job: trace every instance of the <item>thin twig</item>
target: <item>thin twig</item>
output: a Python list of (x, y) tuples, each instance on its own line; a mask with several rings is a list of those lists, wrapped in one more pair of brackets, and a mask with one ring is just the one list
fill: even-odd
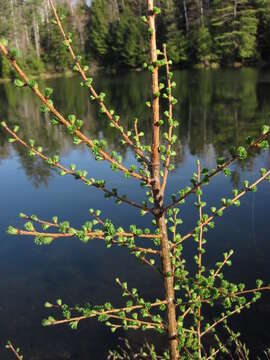
[[(169, 209), (177, 205), (178, 204), (187, 197), (192, 194), (196, 191), (198, 187), (204, 184), (204, 180), (203, 180), (195, 185), (188, 191), (182, 196), (178, 199), (171, 203), (165, 206), (164, 209), (165, 212)], [(217, 167), (212, 173), (208, 175), (207, 179), (210, 180), (215, 176), (221, 172), (235, 162), (239, 158), (236, 156), (232, 156), (232, 158), (228, 160), (222, 165)], [(263, 134), (255, 141), (250, 145), (247, 146), (247, 150), (257, 149), (262, 141), (266, 140), (270, 134), (270, 130)]]
[[(87, 86), (91, 95), (95, 98), (98, 103), (99, 107), (101, 108), (108, 119), (113, 125), (117, 130), (119, 130), (124, 141), (133, 148), (135, 152), (145, 163), (149, 164), (149, 160), (145, 156), (141, 149), (137, 147), (126, 133), (118, 123), (113, 117), (113, 116), (107, 108), (103, 101), (99, 99), (99, 97), (91, 83)], [(56, 9), (52, 0), (49, 0), (49, 2), (53, 11), (56, 22), (62, 36), (63, 36), (66, 45), (71, 55), (71, 56), (77, 67), (78, 71), (85, 82), (88, 79), (83, 68), (74, 52), (70, 41), (66, 34), (59, 17)]]
[[(139, 204), (129, 199), (124, 196), (121, 196), (114, 192), (109, 190), (102, 185), (97, 182), (91, 182), (91, 185), (100, 190), (109, 196), (115, 198), (120, 201), (147, 212), (151, 212), (152, 210), (145, 206)], [(7, 132), (19, 143), (39, 157), (47, 163), (48, 163), (49, 158), (38, 150), (38, 149), (29, 145), (24, 141), (13, 131), (4, 123), (2, 125)], [(65, 174), (72, 175), (76, 180), (80, 179), (84, 183), (89, 186), (89, 179), (82, 175), (77, 174), (76, 171), (74, 171), (65, 167), (59, 163), (50, 163), (50, 166), (57, 168), (60, 170), (65, 172)]]
[(230, 252), (225, 258), (223, 262), (216, 271), (213, 276), (215, 279), (221, 270), (226, 264), (230, 258), (233, 254), (233, 252)]
[[(16, 229), (17, 233), (13, 235), (29, 236), (42, 237), (49, 237), (53, 239), (54, 240), (60, 238), (64, 238), (75, 237), (78, 235), (71, 233), (53, 233), (45, 232), (31, 231)], [(86, 236), (90, 238), (102, 240), (106, 240), (106, 233), (102, 231), (98, 231), (86, 232), (85, 235)], [(134, 252), (141, 252), (145, 253), (154, 254), (155, 255), (160, 253), (160, 251), (149, 248), (147, 248), (132, 246), (131, 248), (130, 246), (130, 251)], [(135, 235), (131, 233), (128, 233), (120, 232), (115, 234), (115, 237), (119, 237), (123, 236), (130, 237), (135, 237)], [(129, 247), (129, 244), (124, 242), (122, 243), (112, 239), (111, 242), (120, 246), (125, 246)]]
[(229, 317), (230, 317), (236, 313), (241, 311), (244, 308), (250, 306), (253, 302), (251, 301), (243, 305), (226, 315), (225, 315), (221, 318), (215, 322), (203, 332), (201, 333), (201, 337), (202, 337), (214, 328), (220, 323), (222, 322)]
[(18, 350), (14, 348), (13, 344), (9, 341), (6, 346), (6, 348), (10, 350), (15, 356), (18, 360), (23, 360), (23, 356), (19, 354)]
[[(54, 106), (40, 91), (37, 86), (30, 87), (34, 93), (41, 101), (59, 121), (62, 124), (67, 128), (69, 128), (71, 124), (62, 114), (58, 112)], [(145, 178), (141, 175), (135, 172), (131, 171), (123, 165), (114, 159), (106, 152), (100, 148), (97, 149), (100, 156), (105, 160), (109, 162), (123, 172), (128, 174), (133, 177), (146, 183), (149, 183), (149, 179)], [(17, 63), (15, 59), (11, 58), (8, 51), (4, 45), (0, 41), (0, 50), (2, 54), (6, 57), (19, 76), (26, 85), (30, 83), (28, 78), (21, 68)], [(74, 133), (78, 138), (86, 144), (92, 149), (96, 149), (94, 142), (80, 131), (81, 130), (75, 129)]]
[(172, 97), (171, 90), (172, 92), (171, 80), (169, 74), (170, 71), (169, 66), (167, 55), (166, 44), (163, 44), (163, 51), (164, 57), (166, 64), (167, 84), (168, 86), (168, 95), (169, 115), (169, 121), (171, 121), (169, 128), (168, 135), (168, 148), (167, 146), (168, 155), (166, 160), (165, 163), (164, 175), (163, 180), (161, 187), (161, 193), (164, 195), (165, 190), (168, 176), (171, 154), (170, 154), (172, 146), (171, 139), (172, 141), (173, 125), (173, 110)]
[[(270, 170), (268, 170), (263, 176), (258, 179), (252, 184), (247, 188), (245, 189), (236, 196), (235, 197), (231, 199), (232, 204), (234, 204), (242, 197), (250, 191), (251, 191), (253, 187), (255, 187), (264, 180), (270, 175)], [(210, 216), (209, 217), (209, 218), (199, 225), (197, 226), (200, 228), (202, 228), (210, 223), (214, 218), (218, 216), (217, 214), (220, 212), (222, 212), (229, 207), (225, 206), (222, 206), (221, 208), (216, 211), (216, 213)], [(195, 229), (193, 230), (184, 236), (182, 237), (180, 241), (172, 245), (172, 248), (179, 245), (181, 243), (189, 238), (194, 235), (195, 231)]]
[[(55, 325), (68, 323), (76, 321), (77, 322), (90, 318), (96, 317), (102, 315), (106, 315), (110, 317), (114, 317), (113, 313), (114, 314), (122, 312), (128, 312), (141, 309), (144, 308), (144, 305), (132, 305), (134, 306), (130, 306), (104, 311), (95, 311), (89, 315), (85, 315), (74, 317), (72, 317), (68, 319), (57, 320), (53, 321), (51, 325)], [(150, 304), (151, 308), (158, 307), (162, 305), (168, 303), (165, 301), (159, 301)], [(150, 323), (144, 322), (144, 323), (156, 325), (163, 325), (159, 323)], [(58, 308), (62, 308), (59, 306), (53, 305), (53, 307)], [(137, 321), (134, 319), (129, 319), (129, 321)]]

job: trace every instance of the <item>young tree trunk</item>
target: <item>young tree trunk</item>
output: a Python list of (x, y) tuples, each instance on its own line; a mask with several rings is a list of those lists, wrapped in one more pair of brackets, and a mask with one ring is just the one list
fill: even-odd
[(18, 51), (19, 49), (19, 45), (17, 35), (17, 28), (15, 19), (16, 17), (15, 15), (14, 0), (10, 0), (11, 8), (11, 13), (13, 29), (13, 37), (15, 46)]
[(25, 44), (24, 48), (29, 48), (31, 42), (30, 40), (29, 33), (27, 25), (24, 25), (23, 30), (24, 28), (24, 42)]
[(189, 32), (189, 22), (187, 8), (186, 0), (183, 0), (183, 4), (184, 12), (185, 20), (186, 34), (190, 33)]
[(71, 15), (73, 16), (74, 14), (74, 10), (72, 0), (68, 0), (68, 6), (70, 10)]
[(203, 0), (200, 0), (200, 13), (201, 25), (203, 28), (204, 24), (204, 11), (203, 4)]
[(33, 24), (34, 38), (36, 54), (39, 59), (40, 57), (40, 40), (39, 25), (35, 14), (33, 11)]
[[(170, 348), (171, 359), (175, 360), (179, 359), (179, 355), (177, 347), (178, 342), (177, 337), (177, 328), (175, 302), (175, 295), (174, 291), (173, 278), (168, 237), (167, 228), (165, 217), (163, 210), (163, 195), (161, 194), (160, 173), (160, 157), (159, 150), (160, 142), (159, 119), (159, 97), (154, 95), (159, 92), (158, 68), (156, 65), (152, 74), (152, 92), (153, 96), (152, 101), (152, 145), (151, 168), (151, 183), (154, 202), (155, 214), (156, 222), (161, 234), (161, 257), (164, 283), (165, 293), (167, 304), (168, 333)], [(157, 53), (156, 36), (154, 8), (153, 0), (148, 0), (148, 25), (151, 30), (150, 45), (151, 63), (154, 64), (157, 60)]]

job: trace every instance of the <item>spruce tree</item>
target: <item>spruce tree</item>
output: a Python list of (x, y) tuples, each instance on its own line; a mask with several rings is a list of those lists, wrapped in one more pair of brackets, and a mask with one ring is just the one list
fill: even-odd
[(163, 16), (159, 20), (158, 27), (159, 31), (158, 34), (158, 38), (160, 45), (165, 42), (167, 45), (168, 55), (173, 62), (177, 64), (185, 62), (188, 60), (187, 52), (188, 44), (182, 28), (180, 25), (181, 16), (174, 0), (161, 0), (161, 5)]
[(132, 67), (130, 68), (142, 67), (143, 63), (146, 61), (147, 47), (145, 43), (145, 39), (147, 35), (144, 27), (139, 19), (135, 17), (133, 12), (127, 6), (120, 16), (120, 21), (116, 20), (111, 26), (110, 29), (109, 48), (110, 58), (117, 66)]
[(96, 58), (102, 63), (106, 58), (108, 53), (109, 46), (108, 48), (108, 40), (109, 30), (110, 16), (108, 4), (108, 1), (104, 0), (93, 0), (91, 6), (91, 12), (89, 26), (89, 33), (87, 47), (87, 51), (91, 51)]
[(256, 37), (258, 22), (256, 15), (256, 11), (253, 6), (252, 2), (248, 0), (232, 0), (234, 1), (215, 0), (213, 4), (214, 6), (214, 14), (212, 18), (212, 23), (213, 35), (215, 46), (216, 55), (222, 62), (229, 63), (236, 61), (241, 61), (252, 60), (256, 58)]

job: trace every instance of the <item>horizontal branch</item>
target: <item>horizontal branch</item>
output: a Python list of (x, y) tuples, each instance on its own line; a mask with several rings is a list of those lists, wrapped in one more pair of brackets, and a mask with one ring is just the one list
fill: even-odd
[[(109, 196), (114, 198), (120, 201), (128, 204), (134, 207), (145, 211), (146, 212), (151, 212), (152, 210), (145, 206), (139, 204), (129, 199), (124, 196), (121, 196), (114, 192), (106, 188), (98, 182), (93, 182), (89, 183), (89, 179), (82, 175), (77, 174), (74, 170), (69, 169), (65, 167), (58, 162), (54, 162), (49, 164), (49, 165), (58, 169), (62, 171), (66, 174), (71, 175), (75, 178), (80, 180), (87, 185), (90, 185), (100, 190)], [(24, 141), (13, 131), (9, 128), (5, 122), (1, 122), (3, 127), (16, 141), (29, 150), (39, 157), (44, 161), (48, 163), (49, 158), (41, 152), (35, 147), (29, 145)]]
[[(30, 87), (34, 93), (41, 101), (59, 121), (63, 125), (67, 128), (71, 126), (70, 122), (67, 120), (65, 118), (62, 114), (58, 112), (54, 106), (41, 92), (37, 86), (30, 86)], [(149, 179), (145, 178), (141, 175), (135, 172), (131, 171), (123, 165), (118, 162), (114, 159), (106, 152), (99, 147), (97, 150), (100, 156), (105, 160), (109, 162), (123, 172), (123, 173), (128, 174), (133, 177), (146, 183), (149, 183)], [(9, 53), (5, 46), (0, 42), (0, 51), (7, 59), (19, 76), (23, 81), (25, 85), (29, 85), (29, 79), (17, 63), (15, 59), (10, 57)], [(96, 149), (94, 142), (80, 131), (81, 130), (75, 129), (74, 133), (78, 138), (86, 144), (92, 149)]]
[[(62, 233), (64, 232), (55, 233), (34, 231), (22, 230), (15, 228), (16, 232), (14, 231), (13, 235), (29, 236), (40, 237), (48, 237), (53, 239), (51, 240), (55, 240), (59, 238), (77, 237), (76, 232), (75, 234), (71, 233)], [(102, 231), (96, 230), (97, 231), (87, 232), (84, 235), (89, 238), (92, 239), (106, 240), (106, 233)], [(132, 251), (137, 251), (150, 254), (159, 254), (160, 251), (149, 248), (138, 247), (136, 246), (131, 246), (130, 249)], [(119, 232), (114, 235), (114, 237), (131, 237), (133, 238), (137, 236), (132, 233), (123, 232)], [(126, 242), (121, 243), (115, 240), (111, 240), (112, 243), (123, 246), (128, 246)], [(145, 238), (151, 238), (153, 237), (149, 235), (143, 234), (138, 237)], [(160, 238), (160, 235), (153, 234), (154, 238)]]
[[(69, 318), (70, 319), (55, 320), (51, 321), (50, 325), (57, 325), (69, 323), (74, 322), (79, 322), (83, 320), (104, 315), (112, 318), (124, 320), (119, 316), (114, 314), (116, 314), (122, 312), (128, 312), (128, 313), (135, 310), (143, 309), (145, 305), (134, 305), (132, 306), (128, 306), (126, 307), (113, 309), (105, 311), (98, 311), (92, 310), (91, 314), (87, 315), (78, 316)], [(153, 323), (131, 318), (125, 318), (125, 320), (132, 322), (137, 322), (143, 325), (162, 326), (160, 327), (164, 328), (164, 325), (159, 323)], [(158, 307), (167, 303), (166, 299), (165, 301), (159, 301), (149, 304), (150, 308), (153, 308)], [(60, 309), (62, 307), (58, 305), (54, 305), (50, 304), (50, 307), (54, 307)], [(75, 309), (69, 309), (72, 310), (77, 310)]]
[(270, 291), (270, 286), (266, 286), (262, 287), (251, 289), (240, 291), (233, 294), (236, 296), (240, 296), (250, 294), (254, 294), (255, 292)]

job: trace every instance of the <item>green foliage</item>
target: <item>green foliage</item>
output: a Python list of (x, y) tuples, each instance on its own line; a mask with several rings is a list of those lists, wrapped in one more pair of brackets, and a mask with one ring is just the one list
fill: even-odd
[[(62, 18), (63, 25), (73, 34), (73, 38), (63, 40), (57, 30), (56, 22), (51, 12), (45, 11), (41, 0), (35, 1), (30, 0), (18, 3), (13, 10), (10, 2), (4, 0), (2, 7), (2, 15), (0, 25), (0, 36), (4, 35), (8, 39), (15, 50), (20, 50), (22, 55), (20, 62), (29, 73), (38, 74), (48, 71), (65, 71), (74, 65), (67, 53), (67, 46), (69, 42), (89, 61), (95, 61), (100, 65), (110, 68), (140, 68), (147, 59), (148, 48), (147, 39), (150, 29), (146, 29), (142, 26), (147, 20), (146, 16), (142, 14), (145, 9), (145, 4), (138, 0), (122, 2), (118, 0), (93, 0), (89, 5), (79, 2), (73, 4), (72, 15), (70, 11), (70, 1), (64, 0), (56, 4)], [(161, 49), (162, 43), (167, 43), (168, 55), (175, 65), (185, 66), (190, 65), (210, 66), (252, 64), (262, 59), (268, 62), (270, 58), (270, 32), (270, 0), (239, 0), (235, 2), (227, 0), (215, 0), (207, 3), (193, 0), (187, 1), (161, 0), (158, 8), (154, 8), (158, 20), (158, 44)], [(6, 62), (0, 59), (0, 77), (14, 76)], [(25, 32), (18, 32), (10, 19), (9, 13), (17, 14), (18, 26), (24, 26)], [(75, 24), (80, 24), (78, 31), (73, 31)], [(22, 12), (25, 18), (23, 23)]]
[(242, 0), (235, 2), (217, 0), (214, 2), (215, 6), (215, 13), (211, 20), (213, 30), (216, 55), (222, 62), (246, 61), (247, 60), (252, 61), (257, 59), (257, 37), (258, 21), (256, 9), (252, 1)]
[(192, 47), (194, 47), (194, 51), (197, 61), (197, 62), (202, 63), (209, 64), (214, 58), (212, 50), (212, 40), (211, 35), (209, 31), (209, 28), (203, 26), (198, 29), (192, 34), (193, 39), (192, 40)]
[(90, 26), (89, 31), (89, 41), (88, 39), (89, 46), (94, 55), (101, 61), (109, 54), (108, 39), (109, 32), (110, 16), (109, 3), (105, 0), (93, 0), (91, 6)]
[[(41, 41), (41, 45), (43, 49), (42, 60), (48, 67), (53, 67), (53, 71), (65, 71), (70, 68), (73, 62), (70, 57), (64, 42), (61, 35), (58, 30), (56, 25), (53, 20), (53, 14), (51, 14), (48, 24), (41, 24), (40, 33)], [(71, 17), (67, 7), (62, 5), (58, 5), (57, 9), (62, 19), (63, 24), (68, 31), (73, 31), (73, 25), (71, 21)], [(77, 34), (75, 31), (72, 40), (72, 44), (76, 50), (78, 46), (78, 39)], [(36, 65), (34, 61), (34, 66), (40, 66), (39, 61)]]
[[(133, 149), (136, 161), (127, 168), (120, 154), (116, 151), (111, 152), (103, 139), (90, 137), (82, 131), (84, 123), (75, 114), (61, 115), (50, 98), (54, 91), (50, 88), (40, 89), (37, 82), (27, 79), (21, 69), (14, 83), (19, 88), (30, 87), (41, 101), (40, 112), (52, 114), (52, 123), (56, 126), (63, 125), (76, 146), (84, 142), (98, 161), (107, 161), (113, 171), (119, 171), (127, 180), (134, 177), (145, 190), (145, 199), (140, 203), (119, 193), (121, 189), (109, 188), (104, 180), (94, 180), (85, 169), (77, 169), (75, 164), (65, 167), (57, 153), (49, 156), (43, 153), (43, 149), (32, 137), (25, 141), (21, 139), (18, 125), (11, 128), (2, 120), (1, 125), (11, 135), (9, 142), (18, 142), (26, 148), (30, 157), (39, 157), (47, 164), (58, 170), (60, 175), (70, 175), (87, 186), (93, 186), (104, 194), (105, 198), (114, 199), (117, 205), (124, 203), (153, 218), (151, 228), (142, 229), (132, 223), (128, 229), (118, 227), (108, 218), (104, 219), (100, 210), (89, 209), (91, 220), (87, 220), (80, 228), (74, 228), (69, 221), (59, 221), (56, 215), (50, 221), (42, 220), (36, 215), (19, 214), (24, 226), (22, 230), (11, 226), (7, 230), (10, 235), (33, 236), (37, 245), (50, 245), (59, 238), (75, 237), (86, 244), (91, 240), (101, 239), (107, 248), (114, 246), (124, 247), (139, 261), (158, 273), (164, 283), (165, 295), (163, 300), (145, 298), (137, 288), (131, 288), (117, 277), (116, 282), (122, 293), (122, 297), (127, 300), (121, 307), (114, 306), (108, 301), (102, 305), (69, 305), (60, 300), (45, 303), (46, 308), (56, 310), (61, 319), (50, 316), (42, 322), (43, 326), (48, 326), (66, 323), (75, 331), (82, 320), (94, 318), (108, 326), (112, 331), (133, 329), (167, 335), (169, 351), (165, 351), (160, 358), (176, 360), (180, 358), (211, 359), (218, 353), (229, 353), (232, 346), (218, 335), (226, 330), (230, 341), (237, 345), (239, 336), (228, 326), (228, 319), (248, 308), (260, 298), (262, 290), (270, 290), (270, 286), (263, 286), (263, 281), (258, 279), (254, 288), (245, 290), (245, 285), (226, 280), (224, 268), (231, 266), (232, 250), (225, 252), (216, 264), (206, 268), (204, 261), (207, 240), (206, 233), (214, 228), (216, 222), (232, 205), (239, 206), (241, 198), (249, 192), (255, 192), (259, 184), (270, 179), (270, 170), (261, 169), (258, 179), (251, 184), (245, 180), (241, 189), (232, 189), (233, 197), (221, 197), (221, 206), (212, 206), (208, 214), (207, 202), (203, 198), (203, 189), (215, 175), (233, 176), (229, 166), (236, 161), (245, 161), (253, 149), (260, 150), (268, 147), (269, 126), (265, 125), (257, 139), (250, 137), (246, 143), (232, 148), (230, 157), (219, 157), (215, 169), (201, 169), (198, 159), (196, 171), (190, 176), (190, 185), (170, 195), (163, 201), (169, 172), (175, 169), (170, 159), (177, 155), (173, 147), (178, 139), (175, 131), (180, 123), (174, 119), (173, 108), (178, 102), (174, 94), (176, 83), (170, 70), (171, 61), (167, 59), (166, 46), (157, 51), (156, 45), (154, 19), (161, 9), (155, 7), (148, 12), (147, 29), (153, 61), (145, 66), (152, 76), (152, 94), (146, 105), (152, 116), (152, 143), (141, 145), (145, 133), (137, 130), (137, 119), (133, 128), (125, 129), (114, 110), (105, 104), (106, 96), (104, 92), (97, 93), (93, 87), (92, 79), (86, 79), (87, 66), (81, 66), (77, 56), (73, 69), (81, 74), (83, 79), (82, 85), (86, 87), (91, 99), (96, 102), (101, 117), (105, 117), (120, 139), (120, 145)], [(134, 66), (144, 60), (144, 54), (138, 55), (137, 42), (142, 40), (143, 27), (138, 33), (137, 19), (132, 19), (132, 7), (122, 10), (119, 20), (111, 19), (105, 1), (97, 0), (92, 4), (93, 41), (97, 56), (109, 56), (108, 23), (113, 30), (117, 39), (116, 46), (121, 48), (120, 64)], [(234, 55), (248, 57), (254, 43), (249, 39), (246, 45), (240, 43), (242, 32), (234, 30), (237, 24), (251, 33), (250, 23), (246, 23), (247, 12), (234, 9), (233, 34), (217, 35), (216, 39), (230, 39), (229, 44), (234, 46)], [(57, 70), (71, 61), (66, 56), (68, 50), (74, 59), (72, 34), (65, 35), (60, 48), (59, 34), (52, 30), (50, 48)], [(212, 59), (211, 50), (212, 45), (209, 30), (204, 23), (204, 18), (201, 14), (199, 27), (192, 29), (191, 38), (197, 32), (198, 41), (196, 49), (197, 60), (206, 63)], [(185, 236), (181, 226), (183, 222), (179, 207), (183, 205), (190, 195), (197, 196), (194, 205), (198, 217), (194, 227)], [(161, 5), (166, 6), (167, 19), (162, 26), (172, 33), (174, 28), (174, 2), (169, 2)], [(187, 238), (193, 245), (193, 261), (186, 262), (184, 251)], [(155, 347), (150, 344), (143, 352), (143, 357), (158, 358)], [(10, 48), (7, 58), (16, 70), (15, 61), (18, 57), (16, 49)], [(165, 68), (166, 84), (159, 82), (158, 68)], [(164, 120), (160, 119), (159, 98), (163, 98), (166, 108), (163, 112)], [(182, 50), (174, 54), (177, 59), (184, 60)], [(223, 57), (224, 42), (221, 44), (219, 56)], [(221, 8), (221, 13), (233, 10), (229, 7)], [(100, 39), (97, 34), (98, 28), (103, 32)], [(150, 245), (144, 245), (144, 240), (148, 239)], [(157, 259), (162, 262), (162, 271), (159, 266)], [(58, 11), (62, 13), (66, 10), (61, 7)], [(116, 29), (114, 21), (120, 21)], [(248, 349), (243, 349), (248, 357)], [(236, 23), (237, 15), (241, 19)], [(161, 128), (166, 122), (167, 128)], [(60, 15), (65, 27), (64, 18)], [(243, 0), (239, 4), (246, 5)], [(0, 50), (6, 55), (6, 50)]]
[(0, 54), (0, 77), (6, 79), (4, 78), (9, 78), (11, 74), (11, 69), (7, 60), (4, 56), (3, 58)]
[(138, 67), (142, 67), (142, 64), (146, 61), (147, 57), (147, 51), (145, 41), (146, 35), (145, 28), (139, 19), (135, 17), (129, 8), (126, 8), (120, 17), (120, 21), (113, 22), (110, 26), (110, 31), (108, 37), (108, 47), (107, 60), (108, 64), (112, 63), (118, 66), (122, 66), (134, 68)]

